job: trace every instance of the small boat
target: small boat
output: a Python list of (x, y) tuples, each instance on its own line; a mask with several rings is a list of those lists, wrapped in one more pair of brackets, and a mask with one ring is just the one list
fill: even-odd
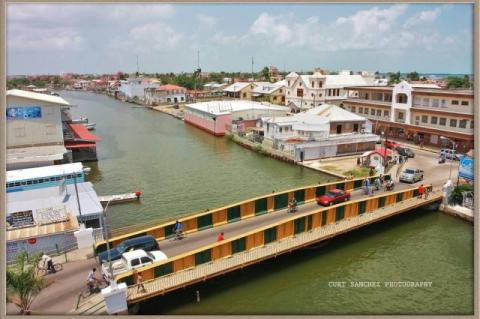
[(83, 123), (84, 126), (89, 130), (95, 130), (96, 123)]
[(81, 117), (77, 119), (72, 119), (72, 121), (70, 121), (74, 124), (84, 124), (88, 123), (88, 118), (85, 117)]
[(141, 194), (141, 192), (137, 191), (137, 192), (122, 194), (116, 195), (98, 196), (99, 200), (100, 201), (102, 205), (106, 206), (108, 203), (113, 204), (140, 200)]

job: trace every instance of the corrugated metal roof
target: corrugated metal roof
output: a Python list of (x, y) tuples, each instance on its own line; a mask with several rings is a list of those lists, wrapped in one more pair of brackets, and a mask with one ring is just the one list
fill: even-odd
[(44, 236), (70, 231), (74, 231), (79, 229), (79, 225), (76, 218), (69, 214), (67, 220), (63, 222), (54, 223), (50, 224), (27, 227), (12, 229), (7, 229), (6, 233), (6, 237), (7, 241), (11, 241), (30, 238), (34, 238)]
[(41, 167), (22, 169), (15, 170), (11, 170), (6, 172), (7, 178), (7, 182), (19, 181), (39, 178), (52, 176), (65, 175), (75, 173), (83, 173), (83, 167), (82, 163), (70, 163), (68, 164), (54, 165)]
[(241, 100), (229, 100), (227, 101), (215, 101), (195, 103), (186, 105), (187, 109), (188, 108), (199, 110), (208, 113), (217, 115), (224, 114), (229, 114), (233, 112), (256, 109), (257, 110), (274, 110), (285, 111), (285, 115), (288, 111), (288, 108), (284, 106), (281, 106), (263, 102), (263, 103), (253, 101)]
[(58, 96), (55, 96), (46, 94), (36, 93), (34, 92), (15, 89), (12, 89), (7, 91), (7, 98), (10, 96), (18, 97), (35, 100), (40, 101), (48, 102), (54, 104), (65, 106), (70, 106), (70, 103), (68, 102), (64, 99)]
[(41, 162), (48, 161), (59, 160), (63, 159), (63, 156), (67, 151), (64, 145), (50, 145), (48, 146), (40, 146), (21, 148), (17, 148), (7, 149), (7, 163), (9, 164), (33, 162)]

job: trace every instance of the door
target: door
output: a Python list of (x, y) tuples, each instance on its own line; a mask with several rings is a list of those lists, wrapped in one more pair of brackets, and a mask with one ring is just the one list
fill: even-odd
[(304, 158), (304, 152), (302, 149), (300, 152), (300, 162), (303, 162)]

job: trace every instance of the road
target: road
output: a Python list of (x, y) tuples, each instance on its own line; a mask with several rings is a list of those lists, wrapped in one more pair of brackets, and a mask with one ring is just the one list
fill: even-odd
[[(71, 310), (75, 305), (79, 294), (86, 285), (86, 278), (89, 271), (95, 264), (94, 258), (87, 260), (64, 264), (64, 270), (48, 277), (54, 282), (43, 290), (32, 306), (32, 311), (44, 314), (64, 314)], [(183, 240), (165, 240), (159, 241), (161, 250), (171, 257), (214, 243), (219, 232), (224, 232), (225, 240), (257, 228), (278, 222), (304, 212), (318, 208), (316, 201), (299, 206), (298, 213), (288, 214), (285, 209), (271, 213), (205, 230), (187, 235)], [(414, 168), (425, 169), (423, 184), (443, 185), (449, 176), (450, 163), (438, 164), (438, 155), (427, 151), (415, 150), (416, 156), (405, 164), (404, 168)], [(395, 179), (396, 183), (395, 190), (409, 188), (413, 185), (400, 183)], [(452, 178), (456, 179), (458, 168), (458, 162), (454, 162), (452, 166)], [(17, 314), (15, 305), (7, 304), (7, 314)], [(358, 199), (364, 196), (362, 191), (353, 191), (351, 200)], [(396, 167), (391, 173), (396, 176)], [(376, 195), (383, 193), (383, 191), (378, 191)]]

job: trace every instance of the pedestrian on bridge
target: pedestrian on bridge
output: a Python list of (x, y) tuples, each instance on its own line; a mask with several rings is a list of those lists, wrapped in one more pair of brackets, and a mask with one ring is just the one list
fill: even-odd
[(174, 227), (174, 231), (176, 236), (176, 239), (180, 239), (182, 234), (182, 223), (177, 220)]
[(139, 290), (143, 293), (147, 292), (146, 291), (146, 290), (143, 283), (143, 278), (140, 272), (135, 271), (134, 276), (136, 273), (136, 282), (135, 282), (137, 286), (137, 292), (138, 294)]
[(222, 231), (219, 235), (218, 233), (217, 240), (217, 242), (225, 240), (224, 239), (224, 234)]
[(367, 177), (364, 181), (364, 194), (367, 195), (369, 194), (369, 190), (370, 182), (368, 178)]
[(418, 188), (418, 199), (421, 199), (423, 196), (425, 192), (425, 188), (422, 183)]

